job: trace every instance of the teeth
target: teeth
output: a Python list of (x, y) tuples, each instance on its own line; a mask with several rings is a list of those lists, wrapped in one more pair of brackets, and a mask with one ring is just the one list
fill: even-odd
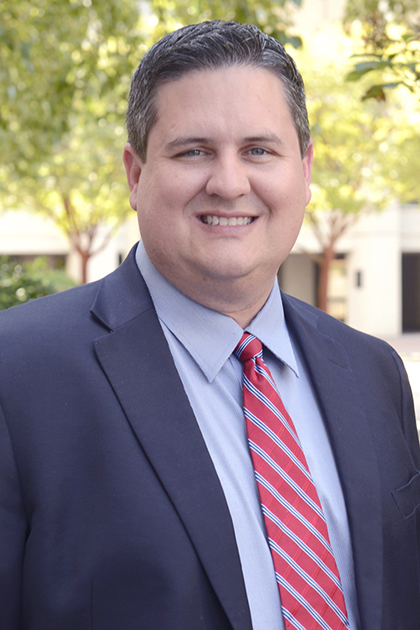
[(202, 222), (208, 225), (234, 226), (241, 225), (247, 225), (251, 223), (254, 219), (254, 217), (220, 217), (213, 215), (202, 215), (201, 218)]

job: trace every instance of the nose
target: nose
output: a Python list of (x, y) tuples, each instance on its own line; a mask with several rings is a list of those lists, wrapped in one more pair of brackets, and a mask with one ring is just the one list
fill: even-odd
[(210, 195), (214, 195), (227, 200), (232, 200), (240, 196), (250, 193), (251, 187), (246, 170), (246, 166), (237, 154), (232, 154), (218, 157), (211, 163), (211, 171), (206, 186), (206, 192)]

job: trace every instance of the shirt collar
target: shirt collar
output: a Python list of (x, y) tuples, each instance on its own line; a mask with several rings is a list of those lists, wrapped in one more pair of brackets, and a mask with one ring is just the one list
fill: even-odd
[[(212, 382), (239, 342), (243, 333), (242, 329), (232, 318), (210, 309), (194, 301), (181, 292), (162, 276), (153, 265), (147, 255), (141, 240), (136, 250), (136, 261), (148, 288), (159, 319), (183, 345), (204, 373), (209, 382)], [(268, 300), (246, 330), (260, 339), (263, 345), (271, 351), (280, 361), (288, 366), (298, 376), (298, 369), (295, 355), (285, 321), (281, 295), (277, 282), (275, 283)]]

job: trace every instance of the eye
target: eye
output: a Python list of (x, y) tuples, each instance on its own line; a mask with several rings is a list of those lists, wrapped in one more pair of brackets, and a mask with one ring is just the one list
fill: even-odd
[(199, 149), (192, 149), (179, 154), (179, 157), (199, 157), (203, 155), (204, 155), (204, 151), (203, 151)]
[(249, 153), (254, 156), (264, 156), (269, 153), (268, 152), (267, 150), (261, 147), (255, 147), (250, 149)]

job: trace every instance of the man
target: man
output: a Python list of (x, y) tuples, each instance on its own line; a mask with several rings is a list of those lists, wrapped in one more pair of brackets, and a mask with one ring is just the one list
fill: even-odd
[[(0, 451), (0, 613), (3, 630), (134, 630), (197, 629), (280, 630), (284, 628), (374, 630), (418, 630), (420, 619), (419, 552), (420, 456), (411, 395), (401, 360), (388, 345), (351, 329), (315, 309), (279, 292), (275, 275), (295, 242), (308, 201), (312, 156), (302, 79), (280, 44), (251, 26), (216, 22), (187, 27), (165, 37), (146, 54), (133, 78), (127, 121), (129, 140), (124, 153), (132, 207), (138, 212), (142, 240), (117, 271), (102, 280), (1, 314)], [(270, 434), (275, 447), (266, 455), (255, 442), (252, 423)], [(299, 494), (318, 516), (302, 516)], [(267, 478), (259, 470), (259, 452), (270, 462)], [(281, 494), (285, 484), (295, 489), (293, 504)], [(244, 358), (247, 347), (262, 342), (263, 350)], [(273, 460), (277, 448), (288, 458), (286, 466)], [(321, 559), (312, 547), (312, 539), (326, 551)], [(301, 546), (292, 558), (283, 543)], [(275, 511), (283, 506), (290, 512), (285, 521)], [(296, 467), (305, 487), (291, 478)], [(279, 428), (267, 429), (273, 417)], [(267, 503), (266, 488), (275, 499)]]

